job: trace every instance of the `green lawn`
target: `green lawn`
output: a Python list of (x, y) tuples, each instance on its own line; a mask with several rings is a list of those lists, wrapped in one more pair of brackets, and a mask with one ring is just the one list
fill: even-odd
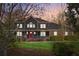
[(20, 42), (22, 43), (18, 42), (17, 43), (17, 48), (31, 48), (44, 49), (51, 49), (52, 45), (51, 45), (50, 41), (41, 41), (37, 42)]

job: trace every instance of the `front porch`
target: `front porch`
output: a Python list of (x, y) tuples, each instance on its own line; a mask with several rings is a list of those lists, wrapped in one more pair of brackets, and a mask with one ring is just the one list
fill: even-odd
[(49, 37), (49, 31), (23, 31), (22, 34), (22, 36), (18, 37), (20, 39), (24, 41), (44, 41), (42, 40), (46, 41)]

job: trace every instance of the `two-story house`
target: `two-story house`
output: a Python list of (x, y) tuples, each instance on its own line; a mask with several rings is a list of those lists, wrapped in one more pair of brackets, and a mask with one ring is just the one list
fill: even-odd
[[(22, 20), (17, 20), (16, 23), (18, 30), (16, 32), (16, 36), (19, 38), (27, 40), (46, 40), (51, 36), (53, 35), (56, 36), (58, 35), (58, 31), (59, 31), (61, 26), (57, 24), (43, 20), (39, 18), (35, 18), (31, 16), (31, 17), (26, 18), (28, 19)], [(68, 35), (68, 33), (66, 30), (65, 35)]]

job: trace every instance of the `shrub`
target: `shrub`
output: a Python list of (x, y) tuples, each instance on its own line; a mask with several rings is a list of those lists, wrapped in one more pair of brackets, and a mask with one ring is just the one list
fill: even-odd
[(50, 41), (62, 41), (63, 39), (63, 37), (61, 36), (51, 36), (50, 39)]
[(72, 36), (73, 35), (65, 36), (60, 36), (62, 35), (55, 36), (51, 36), (49, 40), (50, 41), (64, 41), (62, 40), (67, 41), (79, 41), (79, 34), (75, 34)]
[(79, 36), (75, 35), (73, 36), (66, 36), (65, 35), (64, 40), (69, 41), (79, 41)]
[[(52, 43), (52, 50), (54, 54), (55, 55), (64, 56), (75, 55), (79, 55), (79, 38), (78, 34), (76, 34), (72, 36), (63, 36), (65, 37), (61, 36), (51, 36), (50, 39), (52, 41), (51, 45)], [(63, 39), (64, 39), (64, 40), (63, 41)], [(56, 41), (58, 42), (55, 42)]]
[(71, 44), (69, 44), (61, 42), (59, 43), (54, 43), (53, 45), (53, 49), (54, 55), (61, 56), (69, 56), (74, 54), (73, 47), (75, 47)]

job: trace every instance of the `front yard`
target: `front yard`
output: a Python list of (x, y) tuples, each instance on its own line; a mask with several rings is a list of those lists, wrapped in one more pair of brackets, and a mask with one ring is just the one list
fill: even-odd
[(31, 42), (16, 42), (16, 44), (14, 48), (10, 48), (8, 51), (8, 55), (16, 55), (14, 56), (19, 55), (23, 55), (28, 56), (26, 55), (31, 56), (33, 55), (38, 56), (38, 55), (41, 56), (45, 56), (43, 55), (47, 56), (45, 55), (51, 55), (49, 56), (54, 55), (60, 56), (58, 55), (64, 56), (75, 55), (79, 55), (79, 41), (39, 41), (33, 42), (35, 41)]
[[(39, 41), (37, 42), (16, 42), (16, 46), (13, 48), (8, 49), (8, 55), (14, 56), (18, 56), (16, 55), (21, 56), (46, 56), (50, 55), (48, 56), (52, 55), (52, 46), (50, 42), (51, 41)], [(16, 47), (16, 48), (15, 49), (15, 47)]]
[(46, 49), (50, 50), (52, 46), (50, 42), (51, 41), (39, 41), (37, 42), (17, 42), (16, 45), (17, 48), (29, 48), (36, 49), (34, 48), (39, 49)]

